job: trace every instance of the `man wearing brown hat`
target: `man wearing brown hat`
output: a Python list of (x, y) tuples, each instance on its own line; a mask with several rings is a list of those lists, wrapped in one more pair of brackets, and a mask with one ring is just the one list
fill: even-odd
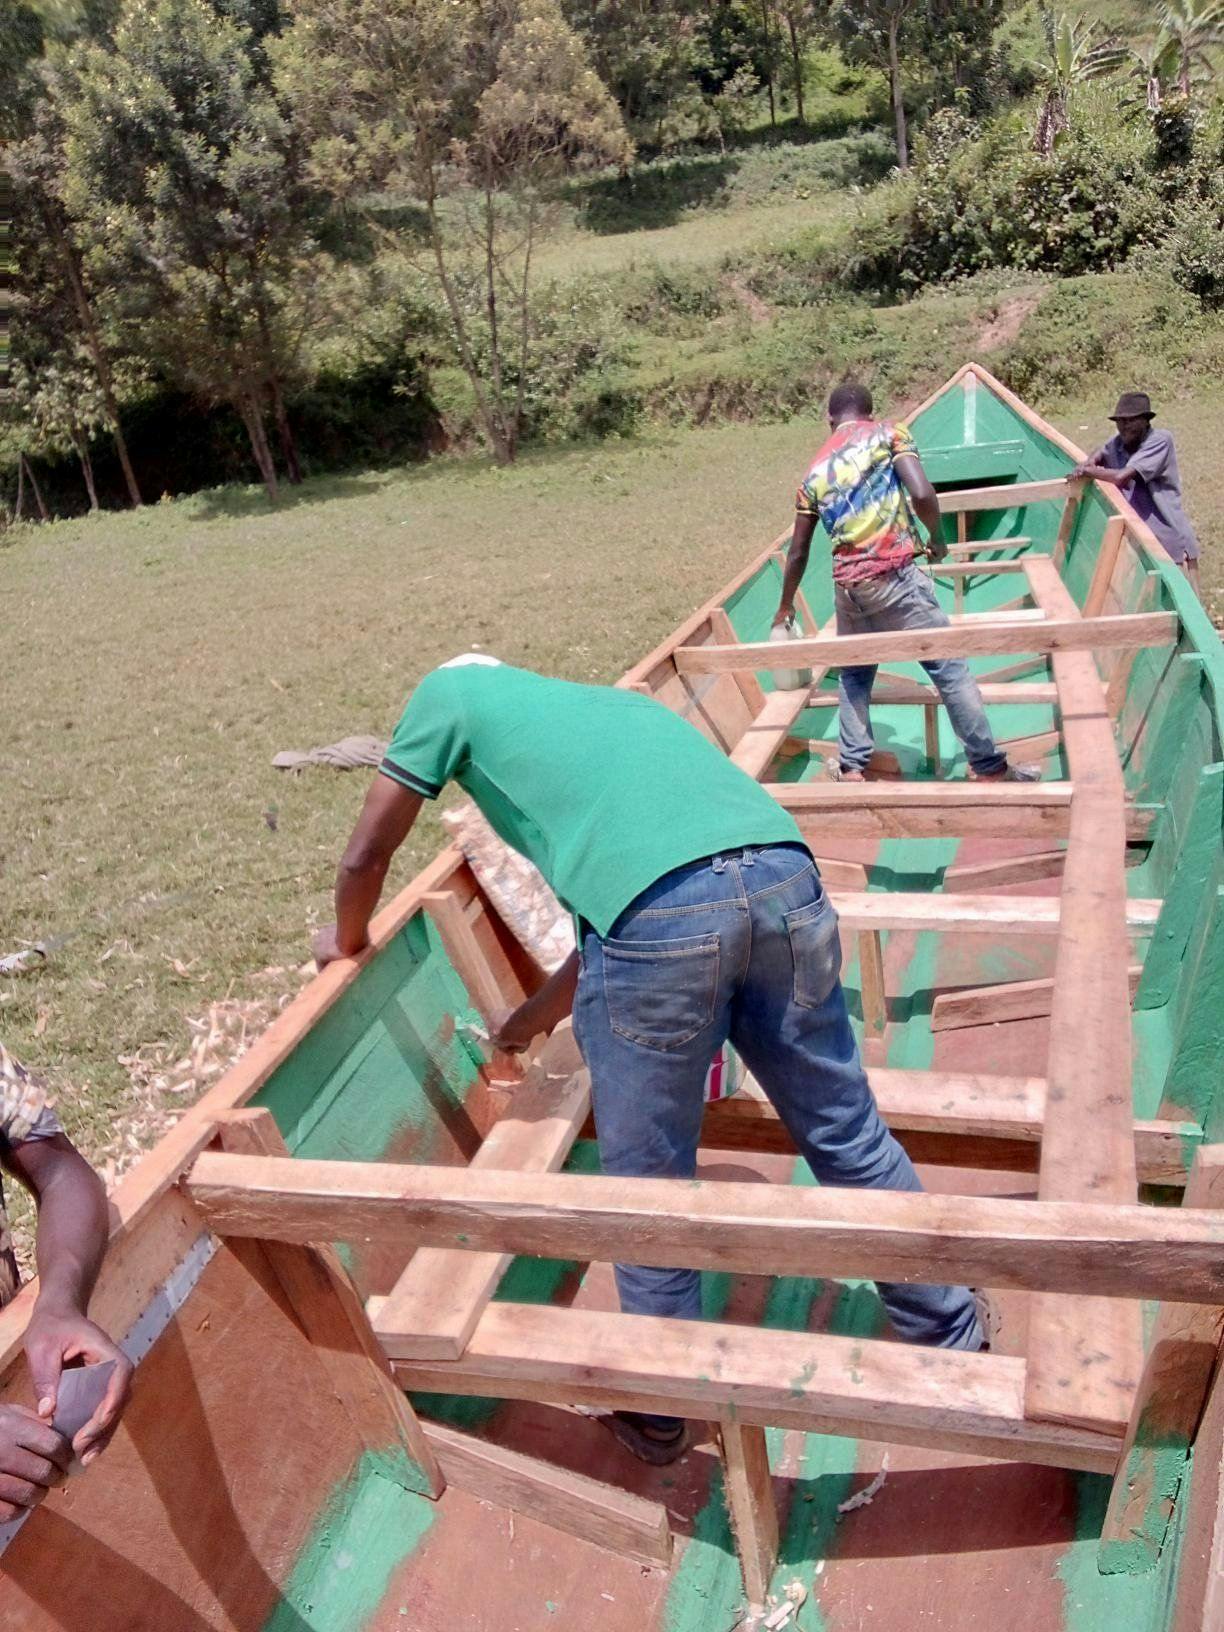
[(1199, 546), (1182, 507), (1180, 478), (1173, 440), (1169, 431), (1152, 428), (1154, 415), (1148, 394), (1128, 391), (1120, 397), (1112, 417), (1118, 433), (1076, 470), (1076, 474), (1120, 486), (1139, 517), (1146, 522), (1169, 556), (1179, 565), (1200, 597)]

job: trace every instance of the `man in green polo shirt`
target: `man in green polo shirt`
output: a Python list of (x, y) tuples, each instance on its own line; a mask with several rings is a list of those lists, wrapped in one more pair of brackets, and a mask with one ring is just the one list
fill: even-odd
[[(576, 920), (579, 948), (539, 992), (497, 1023), (497, 1043), (518, 1050), (573, 1010), (575, 1035), (589, 1069), (602, 1170), (615, 1176), (694, 1176), (708, 1064), (728, 1038), (767, 1093), (820, 1183), (920, 1190), (910, 1160), (881, 1121), (863, 1071), (840, 989), (837, 920), (794, 820), (694, 728), (662, 705), (631, 691), (566, 682), (470, 655), (426, 675), (407, 704), (339, 866), (335, 922), (314, 939), (319, 966), (362, 951), (392, 855), (410, 831), (423, 802), (455, 779), (501, 837), (535, 864)], [(880, 1284), (880, 1293), (901, 1338), (973, 1351), (984, 1343), (972, 1296), (965, 1288)], [(700, 1316), (700, 1277), (695, 1271), (617, 1265), (617, 1287), (625, 1312), (688, 1318)], [(615, 1413), (606, 1423), (635, 1454), (656, 1464), (672, 1460), (686, 1448), (682, 1421), (638, 1413)]]

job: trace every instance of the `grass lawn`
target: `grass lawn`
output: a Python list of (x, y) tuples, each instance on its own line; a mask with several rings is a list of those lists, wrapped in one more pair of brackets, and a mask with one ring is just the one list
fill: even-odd
[[(5, 881), (0, 950), (65, 936), (42, 970), (0, 981), (0, 1034), (17, 1055), (52, 1080), (69, 1130), (93, 1157), (122, 1165), (137, 1141), (157, 1134), (158, 1103), (118, 1058), (162, 1042), (167, 1060), (187, 1055), (195, 1037), (187, 1022), (224, 997), (273, 999), (295, 986), (313, 926), (329, 917), (332, 873), (369, 776), (314, 768), (296, 777), (272, 769), (273, 754), (358, 733), (389, 734), (409, 687), (432, 665), (475, 643), (508, 659), (583, 680), (612, 680), (789, 522), (792, 490), (820, 429), (813, 421), (765, 427), (730, 427), (528, 457), (506, 473), (477, 460), (312, 482), (274, 512), (256, 490), (214, 492), (129, 513), (15, 531), (0, 550), (0, 598), (8, 613), (0, 711), (6, 723), (0, 813)], [(397, 861), (390, 886), (402, 885), (440, 844), (440, 827), (430, 817)]]

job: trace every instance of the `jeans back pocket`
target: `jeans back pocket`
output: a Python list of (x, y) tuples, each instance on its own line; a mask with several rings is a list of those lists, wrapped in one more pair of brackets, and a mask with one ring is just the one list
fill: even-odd
[(628, 1041), (661, 1050), (678, 1049), (696, 1037), (714, 1018), (719, 976), (719, 935), (711, 934), (662, 940), (621, 941), (609, 938), (602, 941), (603, 980), (610, 1025), (614, 1033)]
[(831, 994), (840, 974), (841, 956), (837, 914), (823, 892), (817, 901), (788, 912), (784, 916), (793, 962), (793, 995), (796, 1005), (807, 1008), (819, 1008)]

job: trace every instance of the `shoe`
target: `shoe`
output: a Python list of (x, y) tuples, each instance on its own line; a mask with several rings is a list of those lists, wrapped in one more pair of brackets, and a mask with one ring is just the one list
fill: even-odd
[(830, 780), (837, 782), (863, 783), (866, 779), (864, 773), (860, 770), (843, 768), (838, 760), (834, 759), (827, 762), (827, 775)]
[(665, 1466), (677, 1460), (689, 1447), (688, 1424), (682, 1420), (677, 1422), (673, 1429), (661, 1429), (653, 1419), (634, 1412), (620, 1411), (598, 1417), (599, 1422), (611, 1432), (616, 1439), (638, 1459), (653, 1466)]
[(970, 770), (969, 775), (970, 779), (975, 780), (1027, 783), (1034, 783), (1041, 780), (1041, 768), (1034, 764), (1013, 765), (1009, 764), (1000, 771), (992, 773), (982, 773)]

